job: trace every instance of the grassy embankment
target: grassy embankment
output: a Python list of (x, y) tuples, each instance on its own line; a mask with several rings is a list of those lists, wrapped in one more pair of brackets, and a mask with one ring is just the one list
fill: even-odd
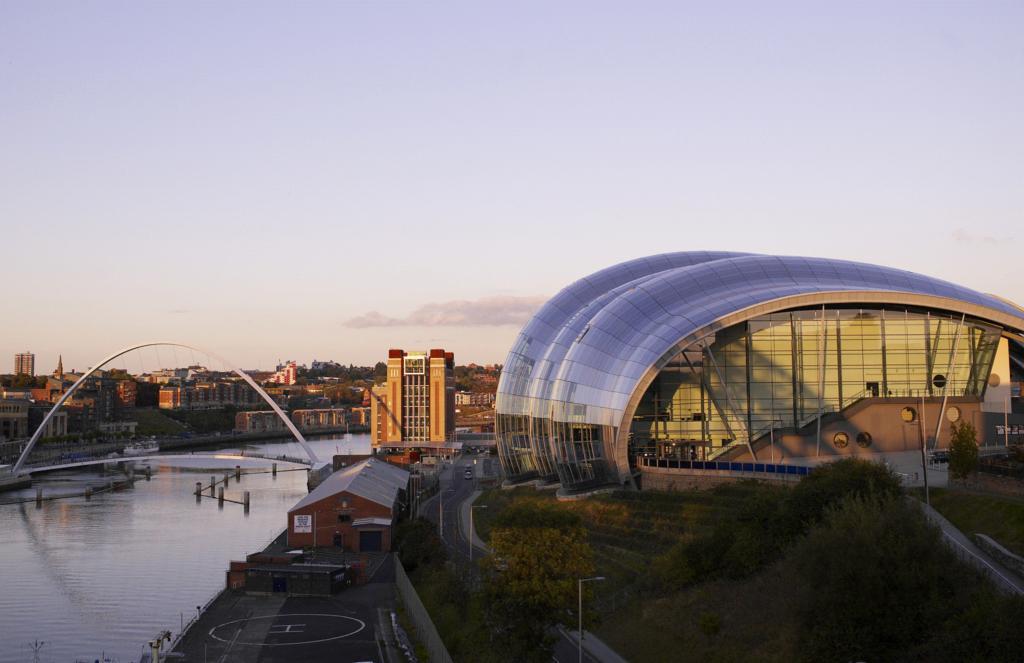
[(179, 422), (166, 416), (156, 408), (137, 408), (133, 415), (134, 419), (138, 422), (137, 433), (144, 436), (176, 435), (186, 430), (184, 426)]
[[(726, 485), (712, 491), (613, 493), (575, 502), (556, 502), (553, 492), (539, 492), (531, 488), (486, 491), (476, 502), (489, 506), (474, 513), (479, 533), (486, 541), (494, 518), (514, 503), (529, 502), (547, 503), (580, 514), (587, 529), (598, 575), (607, 579), (592, 588), (596, 613), (604, 618), (588, 627), (629, 660), (643, 661), (712, 659), (719, 660), (791, 660), (796, 638), (776, 599), (781, 576), (777, 572), (740, 580), (710, 578), (683, 591), (658, 591), (659, 573), (655, 567), (680, 543), (714, 535), (714, 523), (736, 521), (752, 499), (786, 490), (749, 483)], [(718, 637), (723, 627), (730, 629), (728, 637)]]
[(982, 533), (994, 539), (1016, 554), (1024, 556), (1024, 499), (1016, 499), (992, 495), (982, 495), (955, 489), (932, 489), (930, 493), (932, 506), (963, 532), (969, 536), (975, 533)]

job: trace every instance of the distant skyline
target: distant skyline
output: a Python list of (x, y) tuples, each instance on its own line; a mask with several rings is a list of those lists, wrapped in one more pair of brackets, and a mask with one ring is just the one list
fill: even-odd
[(38, 373), (51, 372), (60, 353), (66, 368), (83, 368), (120, 347), (144, 340), (175, 339), (208, 348), (245, 368), (272, 368), (278, 359), (374, 364), (392, 347), (452, 349), (458, 363), (501, 363), (528, 313), (571, 281), (616, 262), (665, 251), (710, 249), (843, 258), (913, 270), (1024, 303), (1020, 249), (1024, 214), (1024, 4), (1020, 3), (728, 3), (724, 4), (564, 2), (484, 3), (84, 3), (11, 0), (0, 4), (0, 241), (4, 248), (5, 312), (0, 327), (0, 373), (12, 372), (15, 352), (33, 351)]

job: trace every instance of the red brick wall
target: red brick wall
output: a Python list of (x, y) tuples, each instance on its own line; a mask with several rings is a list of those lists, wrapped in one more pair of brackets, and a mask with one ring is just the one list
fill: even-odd
[[(314, 533), (295, 533), (294, 528), (294, 515), (314, 515), (313, 523), (316, 534), (315, 542), (318, 547), (332, 547), (335, 533), (341, 534), (343, 547), (346, 551), (359, 552), (359, 530), (383, 529), (382, 550), (390, 551), (391, 539), (390, 527), (365, 526), (358, 528), (352, 527), (352, 522), (361, 518), (371, 517), (392, 518), (391, 509), (362, 497), (343, 492), (321, 500), (288, 514), (288, 545), (295, 548), (314, 546)], [(348, 522), (338, 522), (341, 514), (347, 514), (349, 518)], [(347, 500), (348, 504), (347, 509), (341, 506), (341, 500)]]

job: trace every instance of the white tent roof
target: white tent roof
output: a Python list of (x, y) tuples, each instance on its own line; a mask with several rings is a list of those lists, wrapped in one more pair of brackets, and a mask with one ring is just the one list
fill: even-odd
[(311, 492), (290, 509), (289, 513), (342, 492), (348, 492), (388, 507), (393, 506), (399, 491), (405, 489), (408, 483), (409, 473), (386, 462), (370, 458), (333, 473)]

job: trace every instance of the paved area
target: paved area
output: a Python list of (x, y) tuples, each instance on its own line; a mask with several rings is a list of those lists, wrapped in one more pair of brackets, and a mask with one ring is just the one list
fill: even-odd
[(378, 640), (391, 639), (383, 630), (387, 621), (381, 619), (381, 611), (388, 612), (395, 607), (394, 577), (393, 564), (382, 564), (369, 583), (347, 589), (329, 598), (307, 597), (253, 596), (225, 591), (212, 604), (174, 650), (186, 657), (182, 660), (212, 663), (282, 663), (296, 661), (347, 663), (369, 661), (384, 663), (388, 660)]

